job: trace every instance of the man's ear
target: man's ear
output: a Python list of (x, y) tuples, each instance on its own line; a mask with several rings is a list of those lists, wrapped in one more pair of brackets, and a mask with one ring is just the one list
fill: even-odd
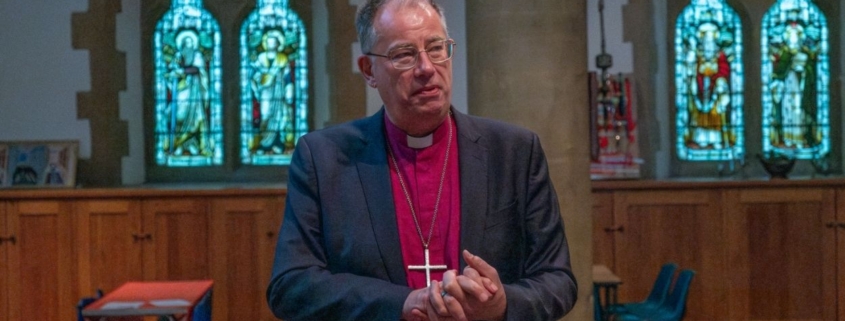
[(373, 88), (377, 87), (376, 81), (372, 71), (373, 65), (371, 59), (365, 55), (359, 56), (357, 61), (359, 70), (362, 75), (366, 81), (367, 85)]

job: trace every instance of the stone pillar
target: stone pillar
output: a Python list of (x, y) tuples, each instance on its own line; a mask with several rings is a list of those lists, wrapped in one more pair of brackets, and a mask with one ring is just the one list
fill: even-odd
[(89, 120), (91, 135), (91, 158), (79, 160), (77, 168), (77, 185), (88, 187), (94, 186), (99, 187), (117, 186), (121, 184), (121, 173), (122, 157), (128, 156), (128, 127), (126, 122), (120, 119), (119, 111), (119, 91), (126, 89), (126, 66), (125, 55), (115, 49), (116, 43), (115, 31), (116, 15), (121, 9), (121, 1), (92, 0), (88, 2), (88, 11), (83, 13), (74, 13), (72, 17), (72, 38), (74, 48), (88, 50), (90, 59), (91, 81), (91, 90), (84, 92), (80, 92), (77, 97), (77, 117)]
[(526, 127), (538, 133), (547, 156), (552, 179), (557, 191), (569, 243), (574, 271), (579, 284), (579, 298), (576, 308), (563, 320), (588, 320), (593, 317), (589, 297), (591, 293), (592, 235), (591, 195), (589, 173), (588, 103), (587, 82), (587, 44), (586, 1), (549, 0), (545, 1), (469, 0), (466, 4), (468, 67), (468, 110), (470, 114), (502, 120)]
[(329, 36), (330, 40), (326, 50), (328, 69), (330, 76), (329, 118), (328, 123), (320, 125), (325, 126), (337, 124), (366, 116), (367, 101), (366, 96), (366, 85), (360, 74), (353, 72), (359, 68), (354, 63), (356, 57), (351, 57), (351, 52), (357, 41), (357, 33), (355, 27), (355, 20), (357, 9), (357, 5), (350, 5), (350, 0), (326, 0), (329, 14)]

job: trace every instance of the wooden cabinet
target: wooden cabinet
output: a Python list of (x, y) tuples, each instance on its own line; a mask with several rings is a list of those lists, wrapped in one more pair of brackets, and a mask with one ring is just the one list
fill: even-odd
[(6, 245), (8, 236), (6, 220), (7, 220), (7, 208), (8, 202), (0, 201), (0, 320), (9, 320), (9, 292), (10, 284), (9, 271), (10, 267), (8, 253), (10, 251), (7, 249), (13, 245), (10, 243)]
[(188, 197), (176, 199), (170, 198), (162, 198), (145, 200), (142, 205), (142, 219), (143, 237), (145, 241), (143, 254), (144, 268), (144, 280), (195, 280), (211, 278), (210, 267), (210, 253), (211, 249), (210, 228), (211, 214), (208, 209), (211, 199), (206, 200)]
[(838, 306), (837, 315), (839, 321), (845, 320), (845, 289), (845, 261), (845, 189), (839, 188), (836, 194), (836, 221), (825, 222), (826, 228), (836, 231), (836, 241), (835, 248), (837, 253), (836, 260), (836, 289)]
[(835, 191), (831, 189), (784, 189), (775, 190), (758, 189), (725, 191), (725, 203), (731, 212), (726, 216), (727, 241), (732, 245), (728, 256), (731, 269), (726, 276), (729, 283), (730, 318), (741, 320), (837, 320), (836, 275), (836, 237), (834, 229), (825, 227), (826, 223), (835, 221)]
[(779, 181), (691, 183), (673, 182), (653, 182), (601, 183), (594, 185), (594, 263), (607, 265), (624, 281), (619, 289), (620, 301), (637, 301), (646, 297), (651, 288), (660, 264), (670, 261), (697, 271), (690, 290), (685, 320), (845, 320), (845, 275), (845, 180), (798, 181)]
[(613, 210), (613, 194), (608, 192), (593, 193), (593, 263), (604, 265), (611, 268), (615, 267), (614, 252), (614, 232), (617, 232), (618, 226), (614, 225)]
[(73, 271), (74, 251), (71, 241), (70, 209), (65, 201), (13, 201), (3, 203), (0, 213), (0, 236), (2, 240), (0, 253), (3, 261), (0, 282), (3, 286), (0, 290), (3, 309), (0, 312), (0, 320), (65, 320), (67, 315), (61, 311), (73, 311), (75, 304)]
[(696, 270), (694, 285), (690, 289), (690, 297), (695, 298), (688, 302), (685, 320), (722, 320), (726, 309), (725, 290), (722, 280), (725, 268), (724, 245), (721, 223), (722, 212), (717, 191), (632, 191), (613, 193), (613, 221), (611, 238), (613, 246), (613, 271), (625, 282), (619, 289), (620, 301), (639, 301), (648, 296), (657, 274), (664, 263), (675, 262), (681, 267)]
[(214, 279), (213, 312), (214, 320), (275, 320), (266, 303), (265, 292), (269, 281), (277, 233), (281, 223), (284, 197), (284, 189), (246, 189), (189, 191), (159, 190), (117, 190), (6, 191), (0, 191), (0, 321), (29, 319), (38, 320), (70, 320), (75, 318), (76, 304), (80, 298), (93, 295), (99, 288), (107, 293), (127, 281)]
[(82, 200), (77, 203), (74, 216), (76, 229), (74, 242), (78, 250), (77, 255), (79, 271), (78, 276), (80, 291), (77, 296), (81, 298), (94, 295), (98, 289), (108, 292), (113, 290), (128, 280), (144, 280), (142, 252), (142, 246), (146, 240), (144, 231), (141, 224), (141, 200), (115, 199), (113, 200)]
[(213, 200), (211, 208), (211, 233), (214, 246), (211, 250), (212, 264), (212, 276), (215, 282), (213, 320), (276, 320), (269, 308), (266, 299), (266, 288), (269, 283), (278, 231), (281, 223), (282, 203), (279, 199), (267, 198), (251, 198), (245, 197)]

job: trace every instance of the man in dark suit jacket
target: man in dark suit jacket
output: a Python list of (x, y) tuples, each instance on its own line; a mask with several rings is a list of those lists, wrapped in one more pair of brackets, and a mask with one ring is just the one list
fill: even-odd
[[(286, 320), (557, 320), (571, 309), (578, 294), (555, 191), (550, 181), (545, 156), (535, 133), (501, 122), (465, 115), (451, 108), (451, 59), (454, 43), (448, 36), (440, 8), (430, 0), (392, 1), (369, 1), (358, 11), (358, 31), (364, 55), (357, 61), (368, 85), (378, 89), (385, 104), (383, 110), (370, 117), (310, 133), (299, 140), (291, 163), (284, 220), (279, 237), (268, 298), (273, 313)], [(432, 262), (446, 262), (449, 270), (437, 272), (441, 280), (426, 275), (427, 284), (411, 287), (423, 276), (409, 273), (412, 262), (402, 262), (410, 250), (421, 256), (422, 249), (407, 245), (405, 234), (425, 244), (425, 263), (429, 266), (429, 244), (436, 243), (447, 249), (431, 258)], [(408, 164), (397, 148), (410, 151), (441, 150), (445, 153), (441, 172), (440, 162), (410, 179), (402, 170), (424, 160), (412, 158)], [(427, 176), (432, 176), (441, 190), (413, 189)], [(433, 213), (423, 211), (423, 200), (435, 198)], [(460, 225), (454, 229), (440, 226), (449, 222)], [(449, 151), (458, 153), (450, 162)], [(447, 233), (457, 236), (451, 242)]]

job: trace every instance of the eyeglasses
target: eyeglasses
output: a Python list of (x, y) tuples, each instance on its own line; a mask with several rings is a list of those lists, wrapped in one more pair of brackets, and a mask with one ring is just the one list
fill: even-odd
[(368, 52), (366, 55), (386, 58), (390, 60), (395, 69), (404, 70), (413, 68), (417, 63), (419, 59), (419, 55), (423, 52), (426, 52), (429, 58), (432, 63), (442, 63), (451, 59), (453, 55), (454, 47), (456, 45), (455, 41), (451, 39), (440, 40), (429, 43), (423, 51), (418, 50), (416, 47), (400, 47), (392, 49), (385, 55), (376, 54)]

